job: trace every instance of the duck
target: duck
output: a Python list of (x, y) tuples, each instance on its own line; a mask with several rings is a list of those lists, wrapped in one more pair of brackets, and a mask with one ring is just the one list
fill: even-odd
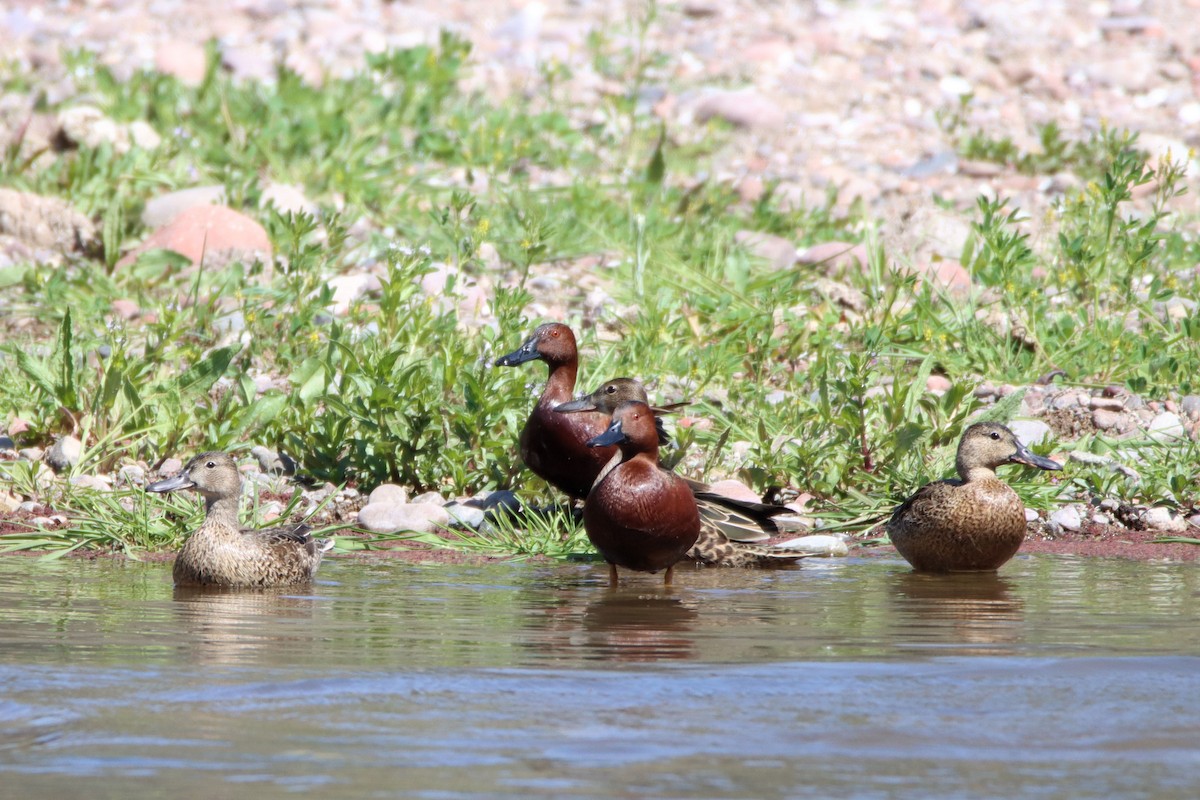
[(520, 434), (519, 449), (522, 460), (531, 471), (575, 500), (585, 500), (598, 474), (617, 452), (615, 447), (589, 447), (587, 443), (607, 430), (610, 421), (608, 415), (597, 411), (587, 411), (569, 416), (554, 413), (555, 407), (573, 400), (578, 370), (578, 350), (575, 336), (570, 326), (550, 321), (537, 327), (518, 349), (497, 359), (495, 366), (512, 367), (539, 359), (547, 364), (549, 373), (545, 387)]
[(204, 496), (206, 503), (205, 519), (199, 528), (189, 535), (174, 563), (173, 578), (177, 587), (267, 588), (311, 582), (325, 552), (333, 548), (333, 540), (313, 539), (308, 525), (262, 529), (241, 529), (238, 517), (242, 480), (237, 464), (228, 453), (214, 451), (197, 454), (175, 476), (147, 485), (146, 491), (160, 493), (191, 489)]
[(652, 573), (664, 570), (664, 585), (670, 585), (675, 564), (685, 557), (698, 538), (701, 527), (700, 515), (691, 489), (683, 479), (660, 467), (658, 457), (659, 437), (654, 413), (646, 403), (632, 401), (623, 403), (613, 412), (611, 423), (604, 432), (588, 440), (586, 446), (594, 448), (616, 447), (617, 453), (604, 468), (589, 491), (583, 510), (584, 528), (589, 539), (609, 565), (609, 584), (614, 587), (619, 583), (618, 567)]
[[(696, 500), (702, 520), (702, 530), (696, 542), (687, 557), (703, 565), (735, 567), (763, 566), (791, 562), (813, 555), (783, 546), (763, 543), (780, 531), (772, 517), (793, 512), (784, 506), (743, 501), (713, 493), (707, 484), (684, 478)], [(601, 412), (610, 420), (615, 409), (625, 402), (637, 401), (647, 404), (654, 414), (659, 445), (667, 445), (670, 439), (663, 425), (661, 416), (687, 404), (679, 403), (663, 406), (649, 406), (648, 396), (642, 383), (633, 378), (621, 377), (606, 381), (590, 394), (555, 407), (555, 412), (568, 414)]]
[(964, 431), (957, 450), (956, 469), (959, 477), (926, 484), (896, 508), (885, 528), (895, 548), (915, 570), (923, 572), (996, 571), (1017, 553), (1025, 538), (1026, 522), (1023, 504), (1016, 492), (997, 477), (995, 470), (1004, 464), (1019, 463), (1045, 470), (1060, 470), (1063, 465), (1028, 450), (1006, 426), (991, 421), (972, 424)]

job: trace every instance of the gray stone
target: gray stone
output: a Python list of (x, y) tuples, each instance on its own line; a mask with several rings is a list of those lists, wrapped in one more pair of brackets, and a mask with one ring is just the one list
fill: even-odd
[(10, 235), (30, 247), (49, 249), (64, 253), (79, 251), (91, 251), (98, 248), (100, 241), (96, 225), (87, 217), (63, 200), (0, 187), (0, 234)]
[(1022, 444), (1029, 446), (1041, 444), (1051, 435), (1051, 429), (1046, 423), (1040, 420), (1012, 420), (1008, 426)]
[(23, 448), (18, 451), (18, 456), (21, 460), (34, 462), (39, 461), (44, 457), (44, 449), (37, 447), (30, 447), (28, 448)]
[(1038, 520), (1040, 516), (1036, 510), (1028, 508), (1025, 508), (1024, 512), (1026, 521), (1028, 523), (1034, 522)]
[(749, 253), (761, 259), (774, 269), (778, 270), (785, 269), (796, 263), (797, 257), (797, 250), (794, 244), (790, 241), (781, 237), (757, 231), (745, 230), (735, 232), (735, 242), (740, 245)]
[(118, 473), (118, 482), (128, 486), (144, 486), (146, 483), (146, 472), (140, 465), (134, 464), (129, 464), (122, 467)]
[(159, 473), (166, 477), (173, 476), (182, 470), (183, 466), (183, 462), (179, 458), (172, 457), (164, 460), (159, 469)]
[(462, 527), (477, 529), (482, 525), (487, 514), (483, 509), (459, 503), (454, 502), (444, 506), (452, 521)]
[(147, 201), (141, 217), (142, 223), (151, 230), (157, 229), (169, 223), (185, 210), (202, 205), (224, 205), (226, 201), (226, 193), (223, 185), (205, 185), (175, 191), (160, 195)]
[(57, 441), (45, 455), (45, 460), (57, 473), (69, 469), (77, 464), (82, 454), (82, 444), (79, 439), (72, 436), (64, 436)]
[(107, 476), (91, 475), (75, 475), (70, 478), (70, 484), (74, 486), (101, 492), (111, 491), (111, 481)]
[(1079, 531), (1082, 525), (1082, 516), (1078, 508), (1074, 506), (1064, 506), (1051, 514), (1049, 518), (1050, 522), (1055, 524), (1065, 530), (1072, 531)]
[(1186, 529), (1187, 523), (1183, 518), (1173, 513), (1168, 507), (1154, 507), (1147, 510), (1143, 515), (1143, 521), (1148, 529), (1163, 532), (1179, 532)]
[(1151, 420), (1148, 427), (1147, 434), (1152, 440), (1162, 443), (1175, 441), (1186, 435), (1186, 430), (1180, 417), (1172, 412), (1162, 412)]
[(400, 531), (431, 532), (449, 525), (451, 520), (450, 515), (442, 505), (429, 503), (391, 504), (377, 503), (366, 506), (358, 514), (359, 524), (368, 530), (378, 533), (391, 533)]
[(372, 491), (368, 498), (368, 505), (380, 504), (401, 505), (408, 503), (408, 490), (403, 486), (392, 484), (381, 484)]
[(1123, 410), (1125, 406), (1124, 399), (1116, 397), (1107, 397), (1098, 396), (1089, 398), (1089, 404), (1092, 409), (1103, 409), (1115, 411)]
[(1180, 410), (1186, 415), (1194, 419), (1200, 418), (1200, 395), (1185, 395), (1180, 402)]
[(1107, 526), (1113, 523), (1108, 515), (1101, 513), (1096, 513), (1091, 516), (1090, 520), (1094, 524)]
[(1099, 430), (1111, 430), (1119, 427), (1122, 419), (1122, 413), (1102, 408), (1097, 408), (1092, 413), (1093, 423)]
[(1193, 527), (1200, 528), (1200, 513), (1195, 514), (1187, 518), (1187, 522)]
[(444, 506), (446, 501), (438, 492), (429, 491), (413, 497), (411, 501), (414, 504), (432, 504), (440, 506)]
[(263, 191), (260, 196), (259, 203), (260, 208), (272, 207), (281, 214), (306, 214), (316, 218), (319, 214), (318, 206), (306, 197), (301, 188), (294, 185), (271, 183)]
[(282, 451), (276, 451), (260, 445), (252, 448), (251, 454), (257, 460), (260, 470), (264, 473), (278, 475), (294, 475), (297, 467), (295, 460)]

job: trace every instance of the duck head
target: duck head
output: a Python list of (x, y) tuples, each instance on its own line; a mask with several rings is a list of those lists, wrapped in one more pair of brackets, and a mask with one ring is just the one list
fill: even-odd
[(618, 406), (613, 413), (611, 424), (605, 432), (594, 437), (587, 442), (588, 447), (598, 447), (616, 445), (627, 455), (642, 452), (657, 452), (659, 437), (655, 411), (645, 403), (638, 401), (627, 401)]
[(495, 366), (515, 366), (534, 360), (543, 360), (551, 366), (573, 362), (577, 359), (577, 346), (575, 337), (572, 331), (567, 325), (560, 323), (547, 323), (538, 327), (518, 349), (495, 360)]
[(1021, 444), (1011, 430), (1001, 424), (990, 422), (972, 424), (963, 434), (957, 451), (956, 464), (960, 476), (965, 480), (970, 480), (972, 475), (993, 474), (997, 467), (1010, 463), (1019, 463), (1047, 470), (1059, 470), (1063, 467), (1053, 460), (1034, 454)]
[(648, 396), (642, 384), (634, 378), (616, 378), (606, 382), (590, 394), (557, 406), (554, 411), (561, 413), (592, 411), (599, 411), (610, 415), (624, 402), (640, 402), (648, 405)]
[(213, 451), (199, 454), (193, 458), (174, 476), (151, 484), (146, 487), (146, 491), (162, 493), (187, 489), (195, 490), (210, 500), (239, 496), (241, 487), (241, 475), (234, 460), (226, 453)]

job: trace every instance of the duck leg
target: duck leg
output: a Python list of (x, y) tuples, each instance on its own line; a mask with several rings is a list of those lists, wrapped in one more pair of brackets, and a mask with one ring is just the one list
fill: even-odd
[(672, 582), (674, 566), (673, 564), (667, 567), (664, 574), (664, 586), (670, 586)]
[(616, 588), (618, 585), (618, 571), (615, 563), (609, 563), (609, 584), (610, 588)]

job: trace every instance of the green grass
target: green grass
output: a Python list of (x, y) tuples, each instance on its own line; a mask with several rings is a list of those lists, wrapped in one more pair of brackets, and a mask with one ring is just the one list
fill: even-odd
[[(883, 268), (892, 254), (875, 251), (871, 270), (844, 278), (867, 298), (868, 314), (852, 314), (813, 288), (814, 272), (770, 269), (734, 243), (737, 230), (757, 230), (811, 242), (861, 239), (874, 220), (836, 217), (834, 199), (800, 210), (777, 202), (770, 188), (756, 203), (744, 203), (733, 188), (702, 176), (726, 132), (681, 136), (637, 111), (634, 92), (607, 100), (605, 124), (582, 124), (547, 76), (545, 96), (499, 102), (459, 88), (470, 59), (466, 44), (447, 35), (439, 46), (369, 56), (360, 74), (311, 87), (283, 68), (271, 85), (231, 82), (212, 61), (206, 80), (195, 89), (150, 72), (120, 82), (87, 55), (69, 58), (79, 92), (116, 120), (146, 120), (165, 137), (163, 148), (119, 154), (107, 146), (24, 160), (11, 149), (0, 163), (0, 185), (62, 197), (102, 223), (103, 252), (71, 258), (61, 270), (19, 263), (0, 270), (10, 317), (31, 317), (31, 327), (6, 330), (0, 354), (0, 415), (29, 420), (22, 447), (72, 431), (88, 448), (77, 474), (114, 470), (126, 461), (261, 443), (288, 449), (312, 477), (367, 490), (387, 480), (451, 496), (528, 484), (514, 446), (542, 366), (507, 371), (489, 366), (541, 321), (525, 315), (538, 265), (605, 254), (610, 296), (600, 320), (620, 341), (609, 344), (571, 318), (584, 345), (583, 386), (623, 373), (657, 379), (657, 387), (684, 386), (690, 414), (712, 419), (712, 429), (679, 432), (696, 478), (736, 474), (758, 489), (792, 485), (815, 493), (820, 516), (834, 527), (866, 527), (918, 484), (946, 475), (958, 435), (980, 406), (972, 391), (981, 380), (1026, 384), (1056, 368), (1079, 386), (1118, 383), (1153, 398), (1200, 391), (1200, 316), (1164, 316), (1162, 303), (1200, 299), (1200, 244), (1170, 209), (1185, 180), (1181, 165), (1164, 159), (1151, 171), (1133, 136), (1104, 130), (1085, 143), (1065, 143), (1057, 129), (1043, 131), (1043, 153), (1019, 154), (998, 136), (946, 128), (965, 156), (1003, 161), (1025, 172), (1072, 168), (1089, 182), (1056, 207), (1053, 240), (1035, 249), (1025, 222), (1002, 201), (980, 200), (963, 258), (978, 291), (952, 297)], [(185, 277), (171, 256), (150, 254), (125, 268), (116, 259), (146, 233), (138, 219), (147, 200), (167, 190), (206, 183), (223, 184), (230, 202), (264, 222), (279, 258), (275, 271), (239, 263)], [(132, 552), (173, 547), (183, 529), (175, 504), (132, 491), (105, 495), (66, 491), (50, 498), (74, 517), (72, 530), (5, 540), (43, 548), (110, 547)], [(1007, 477), (1034, 508), (1095, 494), (1188, 506), (1196, 497), (1196, 443), (1145, 446), (1138, 481), (1073, 464), (1061, 480), (1014, 470)], [(517, 283), (491, 294), (497, 325), (472, 330), (421, 293), (416, 280), (442, 262), (483, 277), (489, 248)], [(560, 557), (586, 548), (577, 528), (553, 519), (531, 533), (497, 524), (467, 547)], [(326, 279), (371, 263), (385, 264), (383, 289), (332, 319)], [(605, 72), (635, 87), (660, 61), (637, 47), (620, 50), (598, 37), (591, 44)], [(321, 220), (255, 210), (269, 181), (298, 184), (321, 209)], [(130, 325), (112, 320), (111, 303), (132, 298), (155, 321)], [(936, 372), (953, 380), (952, 391), (940, 397), (925, 392), (926, 377)], [(0, 484), (21, 491), (20, 465), (3, 465)], [(983, 319), (992, 312), (1022, 329), (1021, 337), (1005, 334)], [(254, 374), (281, 376), (284, 387), (257, 392)], [(1095, 437), (1075, 445), (1095, 452), (1118, 447)], [(733, 462), (729, 442), (749, 442), (746, 461)], [(1012, 399), (986, 412), (1004, 420), (1017, 409)], [(1134, 213), (1134, 192), (1149, 192), (1148, 209)], [(29, 77), (10, 73), (5, 88), (21, 90)], [(543, 487), (531, 499), (556, 499)]]

